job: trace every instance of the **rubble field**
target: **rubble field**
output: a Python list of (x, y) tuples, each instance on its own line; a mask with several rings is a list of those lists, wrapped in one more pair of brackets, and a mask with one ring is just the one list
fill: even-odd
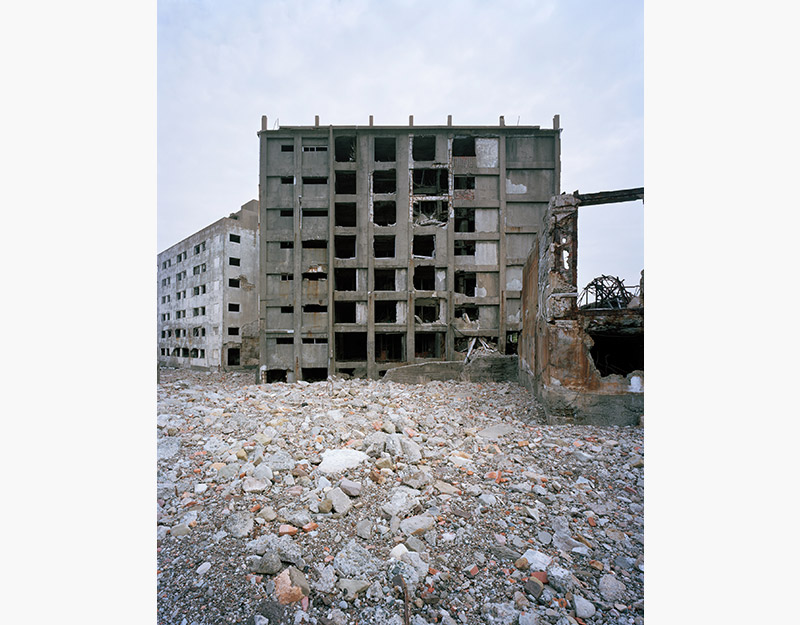
[(181, 625), (228, 623), (277, 624), (497, 625), (640, 624), (644, 622), (643, 505), (643, 431), (642, 427), (549, 426), (531, 393), (515, 383), (436, 382), (414, 385), (359, 379), (255, 385), (255, 372), (218, 373), (163, 369), (158, 387), (157, 446), (157, 623)]

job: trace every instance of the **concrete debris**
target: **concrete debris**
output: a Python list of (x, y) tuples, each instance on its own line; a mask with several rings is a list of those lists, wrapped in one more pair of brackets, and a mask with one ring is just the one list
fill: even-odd
[(418, 624), (643, 624), (643, 495), (644, 447), (641, 427), (546, 425), (544, 413), (528, 392), (517, 384), (438, 381), (417, 385), (359, 379), (309, 383), (252, 385), (252, 374), (163, 370), (159, 383), (157, 510), (159, 624), (176, 625), (207, 622)]

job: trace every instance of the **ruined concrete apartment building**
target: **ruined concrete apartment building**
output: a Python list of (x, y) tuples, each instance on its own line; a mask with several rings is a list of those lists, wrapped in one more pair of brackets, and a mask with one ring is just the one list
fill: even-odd
[(319, 380), (331, 375), (381, 377), (390, 369), (407, 364), (463, 358), (473, 337), (480, 337), (503, 353), (515, 353), (520, 326), (523, 267), (537, 235), (538, 225), (551, 197), (560, 193), (560, 129), (557, 115), (550, 130), (534, 126), (505, 126), (502, 116), (497, 126), (452, 126), (450, 116), (444, 126), (413, 126), (413, 115), (406, 126), (364, 126), (319, 126), (291, 126), (268, 130), (266, 117), (261, 118), (259, 196), (261, 216), (260, 283), (260, 374), (263, 381)]
[(258, 257), (259, 241), (257, 200), (250, 200), (237, 212), (219, 220), (164, 251), (158, 255), (158, 361), (160, 366), (191, 367), (203, 369), (225, 369), (258, 366)]

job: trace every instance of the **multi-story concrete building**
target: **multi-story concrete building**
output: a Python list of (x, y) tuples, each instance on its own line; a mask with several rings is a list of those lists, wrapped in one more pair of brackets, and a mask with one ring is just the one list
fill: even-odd
[(160, 365), (217, 369), (256, 367), (258, 363), (258, 297), (257, 293), (259, 237), (257, 200), (251, 200), (230, 216), (221, 219), (164, 251), (158, 255), (158, 360)]
[(521, 325), (520, 302), (523, 266), (535, 240), (539, 221), (553, 195), (560, 193), (560, 133), (557, 115), (550, 130), (534, 126), (505, 126), (502, 116), (498, 125), (470, 127), (444, 126), (414, 126), (412, 116), (408, 126), (372, 126), (335, 126), (293, 126), (269, 130), (263, 116), (260, 141), (261, 272), (260, 276), (261, 370), (265, 380), (318, 380), (335, 373), (378, 378), (391, 368), (404, 364), (463, 358), (477, 336), (497, 346), (499, 352), (514, 353)]

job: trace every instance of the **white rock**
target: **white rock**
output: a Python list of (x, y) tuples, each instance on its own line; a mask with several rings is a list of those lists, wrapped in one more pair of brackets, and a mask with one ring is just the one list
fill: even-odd
[(522, 556), (528, 561), (531, 570), (538, 571), (544, 571), (551, 562), (553, 558), (537, 550), (529, 549)]
[(397, 560), (401, 560), (402, 556), (410, 551), (406, 547), (403, 543), (398, 543), (390, 552), (389, 556)]
[(595, 614), (596, 610), (593, 603), (576, 594), (573, 595), (573, 600), (576, 617), (583, 619), (590, 618)]
[(206, 573), (211, 567), (211, 563), (209, 562), (205, 562), (198, 567), (197, 571), (196, 571), (198, 575), (202, 575)]
[(321, 473), (335, 473), (354, 468), (368, 459), (367, 454), (358, 450), (348, 449), (337, 449), (333, 450), (327, 450), (321, 454), (322, 461), (317, 468)]

